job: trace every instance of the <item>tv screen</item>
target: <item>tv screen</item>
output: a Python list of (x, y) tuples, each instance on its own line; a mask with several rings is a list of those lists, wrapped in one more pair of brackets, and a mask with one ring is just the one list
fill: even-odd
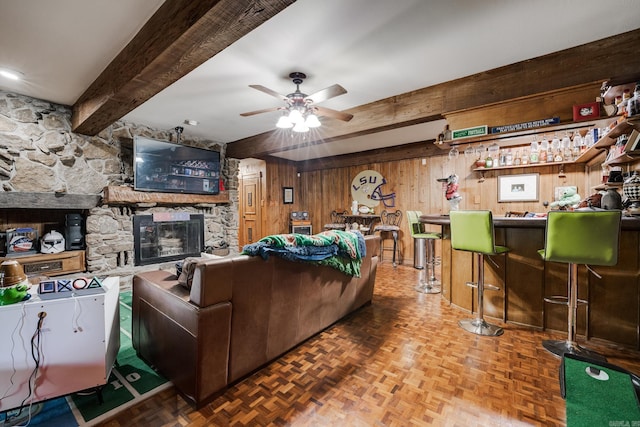
[(146, 191), (197, 194), (219, 194), (220, 167), (220, 152), (186, 146), (174, 143), (135, 136), (134, 141), (134, 190)]

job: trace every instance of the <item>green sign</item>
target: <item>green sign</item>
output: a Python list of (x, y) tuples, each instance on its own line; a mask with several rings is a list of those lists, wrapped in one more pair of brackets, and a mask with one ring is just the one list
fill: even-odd
[(475, 127), (452, 131), (452, 138), (453, 140), (457, 139), (473, 137), (482, 136), (488, 134), (488, 129), (487, 124), (483, 126), (477, 126)]

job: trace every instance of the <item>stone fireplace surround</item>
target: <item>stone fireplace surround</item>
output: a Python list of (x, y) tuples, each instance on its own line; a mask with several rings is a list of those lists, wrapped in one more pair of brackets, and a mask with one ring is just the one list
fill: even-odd
[(135, 267), (133, 253), (132, 216), (150, 214), (157, 212), (185, 212), (203, 214), (205, 218), (205, 246), (219, 247), (224, 244), (237, 253), (238, 241), (238, 160), (225, 159), (226, 144), (193, 139), (183, 133), (183, 143), (221, 152), (221, 174), (226, 188), (225, 197), (210, 203), (199, 201), (191, 202), (173, 198), (167, 199), (160, 193), (155, 201), (154, 193), (146, 193), (144, 201), (104, 200), (105, 188), (130, 188), (133, 178), (132, 147), (133, 135), (139, 135), (169, 141), (176, 138), (172, 131), (160, 131), (134, 124), (117, 122), (94, 137), (71, 133), (71, 107), (51, 103), (21, 95), (0, 91), (0, 220), (9, 221), (17, 219), (20, 224), (29, 224), (30, 218), (39, 218), (38, 210), (51, 209), (65, 213), (82, 213), (86, 223), (86, 274), (99, 276), (120, 275), (125, 287), (132, 275), (141, 270), (173, 267), (173, 264)]

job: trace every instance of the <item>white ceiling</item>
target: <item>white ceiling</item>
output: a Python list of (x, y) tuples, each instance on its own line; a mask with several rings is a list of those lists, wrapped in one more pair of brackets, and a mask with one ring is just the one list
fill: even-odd
[[(636, 0), (448, 0), (299, 0), (276, 16), (127, 115), (124, 120), (162, 129), (172, 129), (188, 119), (199, 121), (199, 126), (185, 126), (184, 135), (224, 142), (230, 142), (272, 130), (279, 113), (275, 112), (241, 118), (240, 113), (280, 105), (277, 99), (247, 86), (258, 83), (284, 95), (296, 89), (287, 76), (292, 71), (302, 71), (309, 77), (300, 87), (308, 95), (338, 82), (349, 92), (321, 103), (325, 107), (344, 110), (389, 97), (640, 28), (640, 6)], [(71, 106), (164, 1), (160, 0), (0, 0), (0, 66), (24, 72), (24, 83), (0, 80), (0, 88)], [(281, 153), (281, 157), (298, 160), (348, 153), (434, 138), (443, 128), (442, 123), (432, 123)]]

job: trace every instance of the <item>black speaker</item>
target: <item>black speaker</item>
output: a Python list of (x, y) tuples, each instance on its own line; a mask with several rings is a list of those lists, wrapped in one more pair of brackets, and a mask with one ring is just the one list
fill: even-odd
[(81, 250), (85, 248), (84, 231), (84, 220), (81, 214), (65, 214), (65, 250)]

